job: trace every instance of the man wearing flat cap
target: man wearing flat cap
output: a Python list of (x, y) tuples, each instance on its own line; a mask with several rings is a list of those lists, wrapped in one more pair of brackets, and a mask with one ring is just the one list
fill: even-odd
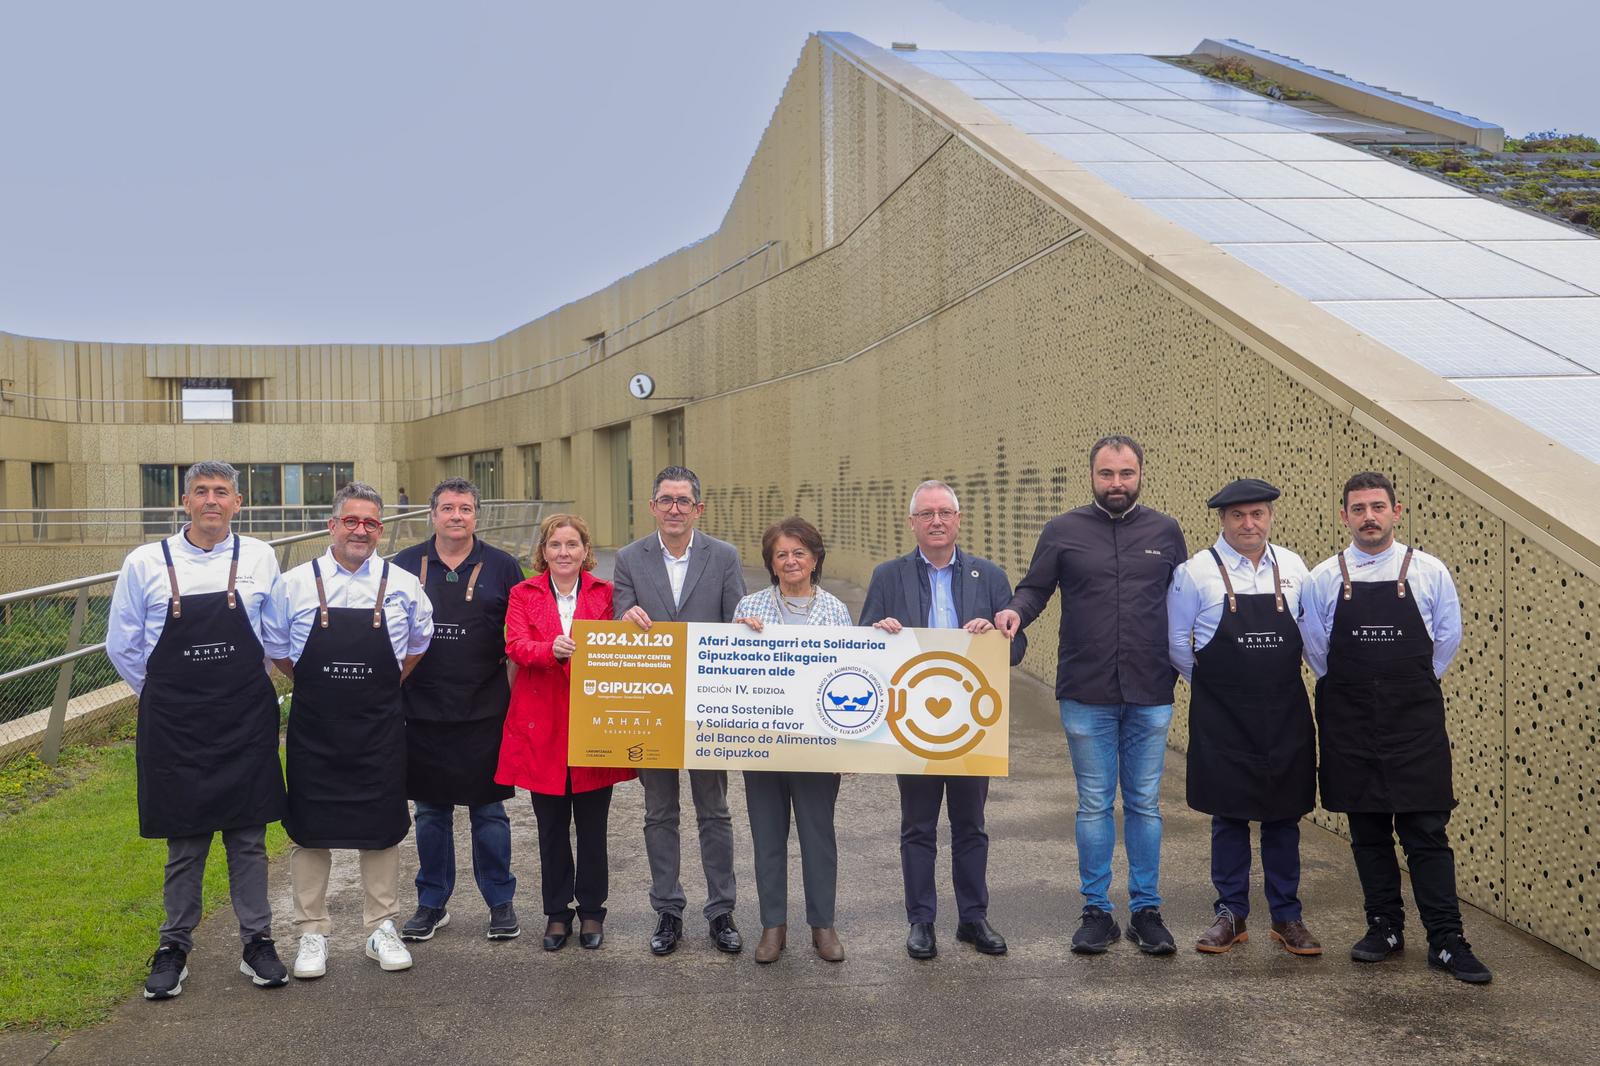
[(1247, 940), (1251, 865), (1250, 822), (1260, 822), (1260, 849), (1273, 938), (1296, 956), (1320, 956), (1322, 949), (1301, 920), (1299, 820), (1315, 806), (1315, 732), (1306, 688), (1301, 673), (1302, 641), (1298, 623), (1308, 571), (1298, 554), (1268, 542), (1279, 490), (1265, 481), (1251, 478), (1232, 481), (1206, 502), (1218, 514), (1221, 530), (1217, 542), (1179, 567), (1167, 595), (1170, 661), (1191, 686), (1186, 800), (1193, 809), (1212, 815), (1212, 880), (1217, 893), (1213, 924), (1195, 943), (1199, 952), (1218, 955)]

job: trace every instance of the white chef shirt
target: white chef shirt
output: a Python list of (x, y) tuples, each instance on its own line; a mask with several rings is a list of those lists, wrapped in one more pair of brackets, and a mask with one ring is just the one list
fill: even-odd
[[(1433, 668), (1436, 678), (1443, 677), (1461, 642), (1463, 633), (1459, 598), (1448, 568), (1440, 559), (1419, 550), (1414, 552), (1407, 575), (1410, 592), (1434, 645)], [(1303, 610), (1301, 625), (1306, 660), (1318, 678), (1327, 674), (1327, 658), (1334, 613), (1342, 596), (1342, 579), (1336, 555), (1319, 564), (1311, 573), (1307, 589), (1302, 598)], [(1407, 546), (1396, 540), (1383, 552), (1370, 556), (1352, 544), (1343, 551), (1352, 582), (1383, 581), (1394, 587)]]
[[(1210, 550), (1199, 552), (1177, 569), (1167, 595), (1169, 659), (1186, 680), (1191, 680), (1196, 652), (1209, 644), (1219, 625), (1228, 592)], [(1274, 593), (1273, 558), (1277, 559), (1287, 615), (1298, 622), (1302, 609), (1300, 600), (1309, 574), (1302, 558), (1292, 551), (1269, 543), (1258, 566), (1232, 548), (1220, 534), (1214, 547), (1227, 569), (1236, 595)]]
[(693, 533), (691, 529), (691, 538), (681, 558), (673, 556), (658, 532), (658, 539), (660, 543), (675, 606), (681, 606), (681, 598), (688, 571), (690, 555), (693, 548)]
[[(160, 541), (133, 548), (124, 561), (110, 603), (106, 643), (107, 654), (117, 672), (136, 693), (141, 692), (146, 676), (147, 662), (164, 629), (172, 596)], [(208, 551), (200, 548), (187, 539), (188, 524), (177, 534), (167, 539), (181, 596), (226, 591), (235, 533)], [(280, 576), (277, 558), (271, 547), (256, 538), (239, 536), (240, 556), (234, 592), (259, 640), (266, 644), (262, 616)]]
[[(319, 613), (319, 599), (310, 561), (285, 572), (264, 615), (264, 642), (269, 658), (299, 660)], [(398, 663), (402, 664), (407, 656), (422, 653), (430, 646), (433, 630), (432, 607), (416, 576), (397, 566), (390, 566), (385, 596), (385, 618), (388, 635)], [(346, 570), (335, 560), (331, 548), (318, 559), (329, 608), (373, 608), (384, 562), (373, 554), (353, 573)]]

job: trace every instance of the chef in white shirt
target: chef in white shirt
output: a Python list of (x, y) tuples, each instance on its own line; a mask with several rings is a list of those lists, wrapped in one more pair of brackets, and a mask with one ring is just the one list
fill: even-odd
[(1456, 804), (1441, 680), (1463, 638), (1459, 600), (1448, 568), (1437, 558), (1396, 541), (1395, 528), (1403, 512), (1389, 477), (1366, 471), (1347, 480), (1339, 516), (1353, 537), (1348, 548), (1314, 568), (1302, 602), (1305, 657), (1317, 676), (1316, 711), (1320, 750), (1319, 780), (1323, 807), (1348, 814), (1353, 854), (1364, 892), (1368, 931), (1350, 952), (1357, 961), (1378, 963), (1403, 947), (1404, 914), (1394, 840), (1397, 835), (1406, 853), (1416, 903), (1429, 941), (1428, 964), (1464, 982), (1487, 983), (1492, 977), (1464, 939), (1447, 823)]
[(294, 684), (286, 745), (288, 808), (284, 826), (294, 844), (289, 859), (299, 946), (292, 973), (303, 980), (322, 976), (326, 967), (326, 938), (332, 929), (325, 898), (333, 848), (358, 849), (365, 894), (366, 954), (385, 970), (407, 970), (413, 962), (394, 924), (398, 914), (399, 844), (411, 827), (405, 780), (406, 754), (401, 682), (430, 644), (433, 629), (431, 604), (415, 576), (376, 557), (382, 530), (382, 498), (371, 486), (355, 481), (336, 492), (329, 527), (332, 544), (327, 554), (286, 572), (268, 610), (265, 631), (267, 652)]
[(112, 665), (140, 698), (136, 747), (140, 835), (169, 841), (163, 893), (166, 916), (145, 988), (145, 999), (165, 1000), (181, 994), (194, 927), (200, 919), (203, 875), (214, 832), (221, 831), (228, 862), (230, 892), (244, 945), (241, 969), (258, 987), (280, 987), (288, 978), (272, 944), (265, 827), (285, 814), (285, 791), (278, 756), (279, 711), (263, 648), (263, 614), (280, 576), (273, 550), (261, 541), (232, 533), (230, 523), (241, 507), (236, 470), (226, 462), (204, 461), (187, 467), (181, 504), (190, 519), (177, 535), (133, 549), (124, 562), (111, 600), (106, 646)]

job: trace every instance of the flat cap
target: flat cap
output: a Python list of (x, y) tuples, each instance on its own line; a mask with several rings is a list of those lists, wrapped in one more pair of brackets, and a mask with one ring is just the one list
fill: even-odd
[(1253, 478), (1245, 478), (1232, 481), (1207, 501), (1208, 508), (1216, 509), (1239, 504), (1274, 501), (1282, 494), (1279, 489), (1265, 481)]

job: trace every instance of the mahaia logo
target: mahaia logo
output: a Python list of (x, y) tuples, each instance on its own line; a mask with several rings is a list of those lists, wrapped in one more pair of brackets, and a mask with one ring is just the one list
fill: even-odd
[(674, 695), (674, 690), (672, 684), (663, 682), (611, 681), (590, 682), (585, 681), (585, 693), (590, 694), (589, 684), (594, 684), (597, 692), (603, 695), (623, 695), (630, 696), (653, 695)]

